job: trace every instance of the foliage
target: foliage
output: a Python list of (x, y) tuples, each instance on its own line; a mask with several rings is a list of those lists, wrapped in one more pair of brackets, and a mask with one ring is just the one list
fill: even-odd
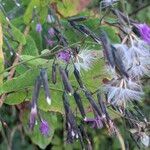
[[(86, 86), (92, 93), (99, 89), (101, 90), (101, 86), (103, 83), (103, 79), (110, 79), (110, 74), (105, 71), (105, 61), (102, 57), (102, 46), (94, 41), (91, 37), (85, 35), (77, 31), (69, 24), (68, 19), (73, 16), (86, 16), (89, 18), (81, 23), (86, 26), (98, 36), (101, 34), (101, 30), (105, 30), (112, 44), (121, 43), (121, 38), (118, 36), (119, 30), (116, 26), (112, 26), (112, 24), (117, 22), (115, 15), (110, 14), (105, 17), (104, 21), (100, 25), (99, 3), (97, 0), (90, 3), (87, 8), (88, 1), (83, 3), (83, 9), (81, 9), (82, 0), (66, 0), (62, 1), (58, 0), (22, 0), (18, 1), (0, 0), (0, 71), (0, 95), (6, 96), (4, 103), (0, 111), (0, 128), (1, 138), (0, 149), (12, 148), (13, 149), (33, 149), (38, 146), (38, 149), (64, 149), (80, 149), (79, 140), (72, 145), (71, 144), (65, 145), (64, 130), (64, 112), (62, 96), (64, 90), (58, 67), (57, 70), (57, 84), (52, 84), (52, 67), (54, 63), (54, 59), (58, 51), (62, 49), (62, 45), (58, 41), (57, 37), (52, 37), (53, 44), (48, 46), (46, 39), (48, 36), (48, 29), (52, 27), (58, 27), (62, 35), (67, 39), (68, 45), (67, 49), (76, 47), (80, 49), (85, 49), (86, 47), (96, 55), (93, 65), (89, 71), (81, 70), (81, 77)], [(50, 106), (46, 103), (44, 89), (41, 90), (38, 102), (39, 111), (41, 115), (50, 125), (50, 133), (49, 137), (46, 137), (40, 133), (39, 129), (40, 123), (40, 119), (38, 119), (33, 131), (29, 130), (30, 103), (32, 99), (35, 82), (41, 68), (46, 68), (49, 82), (49, 89), (51, 93), (52, 102)], [(93, 131), (88, 125), (86, 128), (94, 146), (94, 149), (120, 149), (121, 146), (118, 139), (113, 139), (110, 137), (105, 129)], [(125, 126), (121, 119), (116, 121), (123, 136), (123, 138), (127, 139), (130, 149), (136, 149), (135, 145), (131, 140), (128, 133), (124, 133)], [(149, 13), (144, 14), (150, 9), (149, 7), (142, 10), (132, 17), (144, 22), (150, 23), (150, 17)], [(77, 83), (73, 73), (73, 66), (69, 65), (69, 80), (74, 89), (78, 89), (78, 83)], [(127, 7), (126, 9), (127, 13), (131, 13), (135, 11), (135, 9), (132, 1), (126, 1)], [(122, 117), (109, 107), (108, 107), (107, 109), (112, 119), (117, 119)], [(81, 96), (84, 107), (88, 110), (90, 104), (81, 91)], [(77, 108), (73, 96), (68, 96), (71, 107), (74, 112)], [(39, 22), (42, 26), (42, 31), (38, 33), (36, 30), (36, 26)], [(9, 79), (9, 74), (11, 69), (15, 67), (15, 73), (11, 79)], [(16, 56), (19, 57), (19, 62), (13, 66)], [(65, 68), (65, 63), (61, 60), (59, 63)], [(122, 8), (122, 3), (120, 2), (116, 7)], [(77, 109), (77, 117), (80, 121), (80, 116)], [(146, 87), (147, 96), (150, 90)], [(93, 98), (97, 98), (95, 94)], [(50, 16), (49, 21), (47, 16)], [(88, 115), (92, 116), (90, 112)], [(20, 51), (18, 55), (18, 50)], [(10, 133), (10, 138), (8, 137)]]

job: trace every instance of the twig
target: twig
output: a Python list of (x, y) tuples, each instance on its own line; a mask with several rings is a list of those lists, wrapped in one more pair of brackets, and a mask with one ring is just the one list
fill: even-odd
[[(8, 80), (11, 80), (13, 77), (15, 73), (15, 67), (13, 67), (17, 65), (19, 61), (19, 57), (21, 54), (23, 50), (23, 44), (19, 44), (17, 52), (18, 54), (15, 59), (13, 63), (12, 68), (9, 73)], [(0, 99), (0, 106), (1, 108), (3, 104), (6, 97), (6, 94), (3, 94)], [(24, 35), (27, 36), (28, 32), (29, 34), (30, 27), (31, 26), (27, 25), (24, 31)]]
[(145, 9), (145, 8), (150, 6), (150, 3), (149, 3), (145, 5), (141, 7), (140, 7), (134, 11), (129, 14), (129, 16), (135, 15), (136, 14), (140, 11), (144, 9)]
[[(21, 54), (23, 50), (23, 44), (20, 44), (18, 47), (17, 54), (18, 54), (15, 59), (12, 66), (15, 66), (19, 61), (19, 57)], [(9, 73), (8, 80), (11, 80), (13, 77), (15, 73), (15, 68), (13, 67), (10, 71)], [(27, 36), (28, 33), (30, 29), (30, 28), (29, 24), (28, 27), (27, 25), (24, 31), (24, 35)]]

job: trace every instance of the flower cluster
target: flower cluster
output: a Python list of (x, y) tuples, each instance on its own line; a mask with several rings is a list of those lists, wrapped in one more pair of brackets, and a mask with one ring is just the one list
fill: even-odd
[[(96, 89), (97, 99), (88, 89), (84, 83), (81, 74), (82, 70), (88, 71), (92, 66), (96, 58), (94, 53), (90, 50), (86, 49), (82, 49), (75, 47), (69, 47), (67, 39), (62, 35), (60, 30), (55, 27), (49, 29), (48, 32), (50, 38), (55, 36), (61, 46), (65, 48), (57, 51), (52, 65), (52, 74), (51, 78), (54, 85), (57, 81), (57, 66), (63, 87), (63, 93), (62, 98), (64, 107), (65, 121), (65, 125), (67, 133), (67, 141), (72, 144), (75, 140), (79, 140), (82, 146), (82, 149), (86, 147), (85, 143), (83, 139), (89, 141), (88, 137), (83, 126), (81, 124), (85, 124), (89, 125), (93, 128), (101, 129), (106, 127), (110, 134), (118, 135), (118, 130), (114, 122), (111, 118), (108, 112), (107, 105), (108, 105), (114, 110), (119, 112), (120, 114), (130, 118), (137, 117), (138, 115), (145, 116), (140, 112), (139, 107), (132, 108), (137, 111), (137, 115), (133, 110), (128, 110), (126, 107), (126, 103), (129, 102), (132, 104), (136, 103), (135, 107), (142, 98), (144, 94), (142, 89), (141, 78), (144, 76), (150, 76), (150, 56), (149, 33), (149, 27), (145, 25), (136, 25), (139, 31), (140, 35), (142, 39), (136, 36), (133, 32), (129, 33), (127, 40), (125, 42), (117, 44), (112, 44), (108, 37), (107, 33), (101, 29), (99, 37), (88, 28), (84, 25), (77, 23), (86, 19), (81, 17), (82, 18), (74, 18), (69, 20), (70, 25), (76, 30), (87, 36), (91, 37), (95, 42), (102, 45), (104, 57), (109, 70), (112, 74), (111, 79), (104, 83), (103, 88), (103, 93)], [(40, 75), (37, 79), (34, 93), (32, 101), (32, 105), (30, 119), (30, 125), (32, 129), (35, 124), (38, 111), (37, 106), (37, 102), (39, 90), (42, 83), (45, 93), (46, 99), (48, 104), (51, 104), (50, 91), (49, 93), (47, 75), (45, 69), (41, 69)], [(75, 102), (79, 113), (81, 117), (80, 121), (77, 121), (76, 117), (71, 109), (69, 97), (73, 96)], [(41, 119), (41, 123), (40, 130), (43, 135), (48, 135), (50, 129), (47, 122)], [(79, 86), (75, 89), (69, 79), (69, 73), (71, 66), (73, 69), (73, 74), (75, 79)], [(90, 108), (90, 111), (86, 112), (80, 92), (82, 92), (82, 94), (89, 104)], [(126, 123), (133, 127), (138, 126), (131, 120), (126, 120)], [(111, 6), (114, 1), (105, 1), (106, 6)], [(147, 144), (144, 139), (148, 140), (146, 135), (143, 139), (141, 135), (141, 141)], [(47, 42), (52, 46), (54, 44), (46, 37)], [(142, 122), (147, 122), (147, 120), (143, 118)], [(88, 112), (93, 117), (88, 117)], [(89, 149), (90, 144), (87, 146)]]
[[(54, 44), (54, 40), (53, 39), (55, 35), (55, 31), (51, 26), (48, 30), (46, 35), (45, 36), (46, 45), (52, 47)], [(42, 28), (42, 24), (41, 23), (37, 23), (36, 26), (36, 32), (41, 33), (43, 29)]]
[(103, 32), (100, 36), (104, 50), (104, 55), (106, 58), (108, 62), (108, 64), (115, 74), (113, 74), (112, 80), (107, 83), (104, 87), (104, 91), (105, 91), (108, 97), (108, 102), (114, 104), (121, 105), (125, 103), (127, 101), (136, 100), (140, 100), (144, 94), (140, 85), (140, 78), (145, 75), (150, 75), (150, 48), (148, 44), (143, 41), (139, 39), (134, 35), (130, 36), (131, 44), (114, 44), (112, 45), (108, 39), (107, 34)]

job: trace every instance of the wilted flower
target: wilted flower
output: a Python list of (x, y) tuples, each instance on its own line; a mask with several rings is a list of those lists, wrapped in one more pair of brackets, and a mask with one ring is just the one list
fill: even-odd
[(122, 79), (113, 79), (110, 83), (105, 85), (104, 90), (106, 93), (107, 94), (107, 98), (108, 102), (114, 104), (119, 105), (125, 103), (127, 101), (138, 100), (136, 101), (140, 100), (144, 93), (143, 92), (141, 86), (135, 83), (130, 80)]
[(84, 88), (83, 82), (82, 82), (79, 71), (75, 68), (77, 67), (74, 67), (74, 75), (80, 87), (80, 88)]
[(53, 37), (55, 33), (55, 32), (53, 28), (49, 28), (48, 32), (51, 37)]
[(47, 121), (43, 120), (41, 120), (40, 129), (41, 133), (45, 136), (48, 136), (50, 131), (50, 128)]
[(35, 103), (34, 105), (31, 109), (29, 122), (29, 126), (32, 131), (34, 127), (35, 126), (37, 114), (37, 107)]
[(74, 64), (77, 70), (80, 72), (81, 70), (82, 69), (86, 71), (88, 71), (91, 67), (95, 59), (96, 59), (94, 53), (92, 51), (85, 49), (83, 50), (82, 50), (75, 56), (74, 60)]
[(144, 23), (145, 24), (141, 24), (135, 25), (139, 30), (141, 36), (143, 40), (150, 44), (150, 26), (148, 26), (148, 25)]
[(37, 23), (36, 26), (36, 31), (40, 33), (42, 30), (42, 25), (39, 23)]
[(69, 50), (62, 50), (64, 51), (60, 51), (57, 55), (57, 56), (59, 59), (64, 61), (68, 63), (70, 61), (71, 55)]

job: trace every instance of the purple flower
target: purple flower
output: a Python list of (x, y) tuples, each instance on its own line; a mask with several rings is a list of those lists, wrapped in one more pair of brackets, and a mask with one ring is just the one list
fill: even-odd
[(150, 44), (150, 26), (148, 26), (148, 25), (144, 23), (145, 24), (139, 24), (135, 26), (139, 29), (140, 34), (144, 41), (145, 41)]
[(55, 33), (55, 32), (53, 28), (49, 28), (48, 32), (51, 37), (53, 37)]
[(42, 30), (42, 25), (39, 23), (37, 23), (36, 26), (36, 31), (40, 33)]
[(40, 130), (43, 135), (48, 136), (49, 132), (50, 132), (50, 128), (47, 121), (43, 120), (42, 119), (40, 126)]
[(98, 116), (94, 118), (86, 118), (83, 120), (87, 123), (91, 124), (91, 127), (94, 128), (102, 128), (103, 127), (102, 118), (99, 116)]
[(50, 39), (49, 40), (48, 38), (47, 43), (49, 46), (53, 46), (54, 43), (55, 42)]
[(69, 61), (71, 57), (70, 52), (68, 50), (64, 50), (60, 52), (57, 54), (57, 56), (58, 58), (66, 62), (70, 62)]
[(54, 42), (53, 40), (49, 39), (46, 37), (45, 37), (47, 45), (49, 46), (53, 46)]

